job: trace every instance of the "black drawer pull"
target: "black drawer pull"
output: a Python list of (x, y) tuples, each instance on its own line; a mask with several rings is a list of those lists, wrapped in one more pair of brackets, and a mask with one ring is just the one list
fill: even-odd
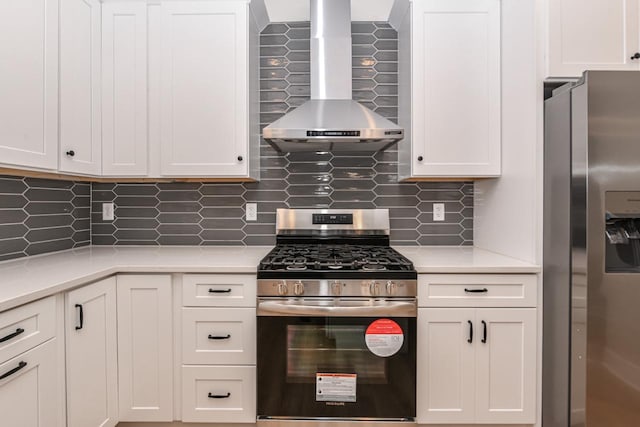
[(232, 291), (232, 289), (227, 289), (221, 290), (209, 288), (209, 293), (231, 293)]
[(18, 328), (15, 332), (8, 335), (4, 337), (0, 338), (0, 343), (7, 341), (20, 335), (26, 331), (22, 328)]
[(208, 339), (213, 340), (221, 340), (230, 339), (232, 335), (228, 334), (225, 336), (218, 336), (208, 335)]
[(27, 366), (27, 363), (23, 361), (22, 361), (20, 362), (19, 362), (18, 366), (9, 371), (4, 374), (0, 376), (0, 380), (2, 380), (14, 374), (22, 369)]
[(208, 397), (214, 399), (218, 399), (229, 398), (231, 395), (231, 393), (229, 392), (225, 394), (227, 395), (215, 395), (211, 393), (208, 393)]
[(466, 288), (464, 289), (465, 293), (487, 293), (488, 291), (488, 289), (487, 288), (477, 289), (470, 289)]
[(473, 341), (473, 323), (470, 321), (468, 321), (469, 327), (469, 337), (467, 341), (468, 343), (472, 343)]
[(487, 324), (484, 320), (482, 321), (483, 327), (483, 337), (481, 341), (482, 343), (486, 343), (487, 341)]
[(79, 308), (79, 317), (80, 325), (75, 327), (76, 330), (79, 330), (83, 328), (84, 321), (83, 306), (80, 304), (75, 304), (75, 308)]

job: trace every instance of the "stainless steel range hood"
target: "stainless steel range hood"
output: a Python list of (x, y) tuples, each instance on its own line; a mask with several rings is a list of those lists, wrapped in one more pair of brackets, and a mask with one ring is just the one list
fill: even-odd
[(350, 0), (311, 0), (311, 99), (263, 129), (263, 138), (277, 150), (282, 152), (301, 151), (377, 151), (387, 149), (403, 138), (403, 129), (380, 115), (352, 100), (352, 88), (351, 9)]

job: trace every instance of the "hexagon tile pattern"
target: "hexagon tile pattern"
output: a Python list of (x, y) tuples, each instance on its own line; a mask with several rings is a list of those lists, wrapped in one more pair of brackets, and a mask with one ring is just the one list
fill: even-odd
[[(397, 151), (392, 150), (380, 153), (292, 153), (282, 156), (262, 140), (261, 147), (261, 182), (241, 184), (186, 183), (114, 184), (95, 183), (92, 187), (92, 243), (104, 245), (119, 244), (173, 245), (273, 245), (275, 241), (275, 210), (282, 207), (303, 208), (390, 208), (393, 245), (471, 245), (473, 241), (473, 183), (441, 182), (397, 183)], [(270, 24), (261, 34), (261, 126), (265, 126), (307, 100), (310, 95), (309, 22)], [(353, 43), (353, 98), (380, 114), (396, 122), (398, 109), (397, 34), (387, 23), (369, 22), (352, 23)], [(115, 202), (115, 222), (101, 221), (101, 202)], [(246, 202), (258, 203), (258, 222), (245, 222), (244, 216)], [(436, 202), (445, 203), (445, 222), (433, 222), (432, 205)]]
[(91, 185), (86, 183), (5, 176), (0, 176), (0, 260), (4, 260), (62, 250), (90, 244), (90, 195)]

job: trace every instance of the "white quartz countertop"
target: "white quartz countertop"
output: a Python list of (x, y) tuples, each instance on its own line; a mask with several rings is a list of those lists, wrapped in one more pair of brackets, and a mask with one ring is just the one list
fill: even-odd
[[(0, 262), (0, 312), (34, 300), (68, 290), (117, 273), (255, 273), (260, 261), (272, 247), (261, 246), (245, 247), (230, 246), (224, 247), (188, 247), (166, 246), (162, 247), (90, 246), (61, 252)], [(394, 247), (412, 261), (419, 273), (535, 273), (540, 271), (539, 266), (473, 247)]]

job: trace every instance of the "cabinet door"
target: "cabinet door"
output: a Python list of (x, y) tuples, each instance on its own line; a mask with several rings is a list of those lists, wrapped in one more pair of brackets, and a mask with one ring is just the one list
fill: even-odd
[(170, 275), (118, 275), (117, 280), (119, 398), (120, 421), (173, 421), (173, 337), (172, 306), (172, 284)]
[(412, 117), (412, 171), (413, 176), (466, 177), (499, 176), (501, 169), (501, 121), (500, 0), (421, 0), (413, 2), (412, 33), (413, 38)]
[(107, 427), (114, 426), (118, 423), (117, 392), (116, 290), (116, 279), (112, 277), (67, 293), (66, 299), (66, 332), (67, 386), (67, 427)]
[(0, 410), (3, 426), (30, 427), (62, 427), (61, 407), (64, 403), (59, 388), (57, 378), (58, 369), (63, 369), (63, 363), (58, 361), (55, 338), (4, 363), (0, 364), (0, 376), (4, 377), (0, 382)]
[(63, 0), (60, 5), (60, 171), (79, 174), (100, 175), (101, 171), (100, 67), (101, 61), (101, 4), (99, 0)]
[(637, 0), (549, 0), (548, 5), (548, 77), (578, 77), (586, 70), (636, 70), (640, 68), (640, 59), (630, 59), (639, 49), (640, 30), (639, 25), (640, 13)]
[(417, 423), (473, 423), (475, 419), (474, 348), (475, 341), (478, 340), (477, 330), (471, 335), (471, 329), (474, 324), (475, 309), (422, 309), (418, 309), (417, 385)]
[(102, 100), (102, 145), (103, 175), (108, 176), (113, 175), (126, 176), (147, 175), (148, 152), (147, 133), (147, 5), (144, 0), (134, 2), (116, 2), (104, 3), (102, 7), (102, 79), (103, 83)]
[(167, 176), (247, 176), (248, 120), (247, 116), (248, 106), (247, 79), (248, 67), (248, 6), (245, 2), (231, 1), (200, 2), (196, 1), (168, 1), (162, 3), (161, 123), (161, 174)]
[(0, 162), (7, 165), (49, 169), (57, 169), (58, 162), (58, 0), (22, 0), (0, 2), (0, 27), (3, 35), (0, 39)]
[(478, 423), (523, 424), (535, 424), (536, 385), (536, 309), (477, 309), (476, 322), (478, 332), (476, 358), (476, 378), (477, 384), (476, 419)]

